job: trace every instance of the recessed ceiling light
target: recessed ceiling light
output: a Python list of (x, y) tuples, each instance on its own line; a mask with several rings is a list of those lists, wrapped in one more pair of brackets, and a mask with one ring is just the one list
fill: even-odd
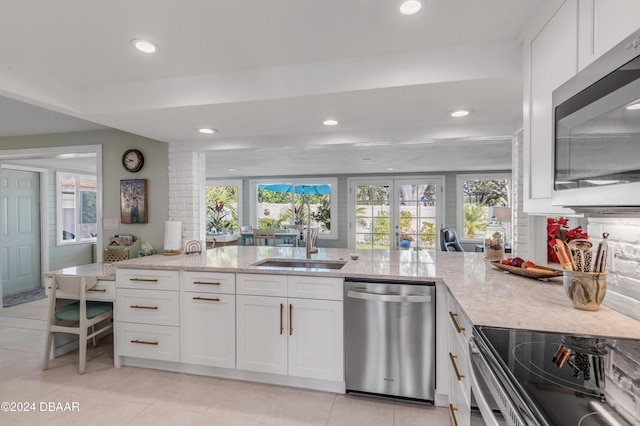
[(637, 102), (636, 100), (636, 102), (625, 107), (628, 110), (640, 110), (640, 102)]
[(330, 119), (323, 121), (323, 123), (326, 126), (334, 126), (338, 124), (338, 122), (337, 120)]
[(450, 111), (449, 114), (452, 117), (457, 118), (464, 117), (470, 114), (475, 111), (472, 109), (457, 109), (459, 110)]
[(423, 4), (422, 0), (401, 0), (400, 9), (400, 13), (407, 15), (411, 15), (416, 13), (421, 10)]
[(133, 39), (132, 43), (136, 49), (144, 53), (148, 53), (148, 54), (157, 52), (158, 48), (156, 44), (151, 41), (142, 39)]
[(217, 129), (207, 128), (200, 128), (197, 130), (201, 133), (206, 134), (213, 134), (217, 132)]
[(230, 168), (227, 170), (231, 171), (235, 171), (237, 169), (233, 168)]
[(386, 169), (389, 171), (391, 171), (395, 169), (391, 167)]

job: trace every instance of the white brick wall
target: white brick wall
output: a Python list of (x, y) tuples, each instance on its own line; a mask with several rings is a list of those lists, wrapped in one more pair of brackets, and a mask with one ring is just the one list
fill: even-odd
[(640, 320), (640, 218), (589, 218), (587, 232), (595, 247), (602, 239), (603, 232), (609, 233), (609, 247), (607, 263), (608, 276), (607, 281), (607, 292), (603, 304), (624, 314)]
[(528, 233), (529, 233), (528, 227), (529, 223), (528, 216), (523, 210), (523, 131), (521, 130), (515, 135), (512, 146), (512, 171), (513, 205), (518, 207), (513, 212), (513, 221), (512, 225), (513, 235), (513, 254), (524, 259), (529, 259), (533, 257), (529, 255)]
[(205, 222), (206, 216), (206, 162), (204, 153), (190, 151), (182, 142), (170, 142), (169, 147), (169, 208), (168, 215), (170, 219), (181, 221), (183, 225), (182, 242), (194, 239), (199, 240), (204, 244), (206, 236)]

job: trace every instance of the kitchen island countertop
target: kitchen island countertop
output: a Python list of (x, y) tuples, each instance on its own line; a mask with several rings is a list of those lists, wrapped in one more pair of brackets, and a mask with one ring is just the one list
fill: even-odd
[(640, 322), (604, 306), (594, 312), (575, 309), (565, 294), (562, 284), (562, 276), (542, 281), (506, 273), (490, 264), (481, 253), (470, 252), (458, 253), (403, 250), (398, 251), (378, 250), (358, 250), (359, 260), (351, 260), (348, 249), (320, 249), (311, 259), (332, 260), (345, 260), (347, 264), (339, 270), (321, 271), (299, 268), (277, 269), (265, 269), (252, 265), (257, 262), (269, 258), (305, 259), (305, 248), (290, 248), (227, 246), (208, 250), (201, 255), (149, 256), (124, 261), (113, 264), (118, 268), (133, 268), (163, 270), (183, 270), (246, 273), (313, 275), (340, 277), (395, 279), (414, 281), (443, 281), (472, 322), (477, 325), (560, 332), (574, 334), (640, 338)]

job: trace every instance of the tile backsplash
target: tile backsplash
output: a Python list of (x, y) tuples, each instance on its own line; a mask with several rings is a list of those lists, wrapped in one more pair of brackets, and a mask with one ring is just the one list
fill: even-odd
[(595, 245), (602, 240), (602, 233), (608, 232), (609, 249), (607, 263), (607, 268), (609, 275), (607, 282), (607, 291), (603, 304), (633, 318), (640, 320), (640, 218), (588, 218), (588, 229), (589, 238)]

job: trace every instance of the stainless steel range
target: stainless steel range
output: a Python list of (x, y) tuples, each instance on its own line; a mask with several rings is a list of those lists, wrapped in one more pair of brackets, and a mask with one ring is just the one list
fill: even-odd
[[(507, 424), (521, 426), (539, 425), (554, 426), (640, 425), (640, 340), (577, 336), (521, 330), (486, 327), (475, 327), (470, 346), (470, 362), (472, 369), (472, 387), (475, 398), (487, 424), (497, 424), (487, 402), (497, 404)], [(487, 385), (488, 390), (480, 391), (482, 385)]]

